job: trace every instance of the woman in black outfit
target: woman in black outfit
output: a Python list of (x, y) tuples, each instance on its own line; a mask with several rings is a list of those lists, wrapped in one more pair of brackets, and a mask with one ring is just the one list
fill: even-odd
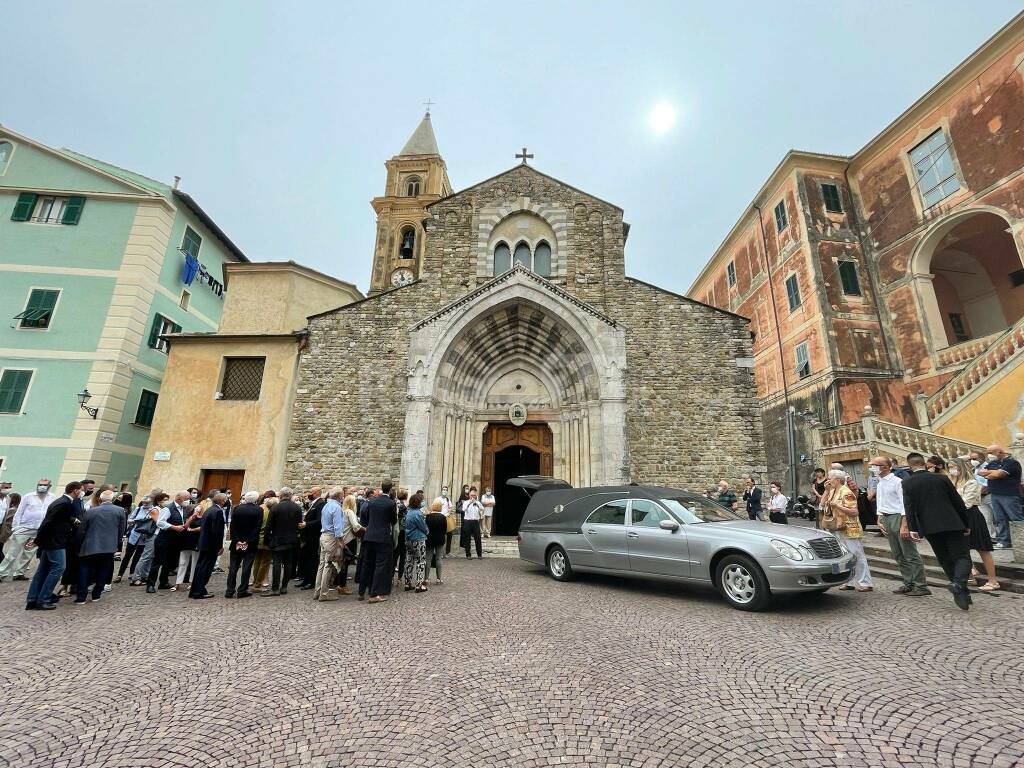
[(304, 516), (305, 527), (302, 528), (300, 535), (301, 542), (300, 549), (298, 574), (301, 581), (300, 589), (305, 590), (314, 589), (320, 557), (320, 545), (319, 540), (322, 528), (321, 513), (327, 502), (327, 498), (321, 498), (321, 491), (318, 487), (308, 492), (307, 499), (309, 504)]
[(394, 530), (397, 535), (397, 539), (393, 558), (396, 559), (397, 565), (395, 569), (396, 579), (396, 584), (400, 582), (404, 573), (406, 559), (405, 536), (405, 520), (408, 510), (407, 504), (408, 496), (408, 490), (404, 489), (400, 489), (397, 495), (398, 513), (398, 520), (396, 528)]

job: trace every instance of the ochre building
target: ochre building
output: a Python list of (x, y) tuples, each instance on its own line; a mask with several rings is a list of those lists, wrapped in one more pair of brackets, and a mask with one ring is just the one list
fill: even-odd
[(841, 460), (858, 472), (863, 458), (877, 451), (903, 457), (910, 449), (954, 457), (979, 444), (1010, 443), (1024, 427), (1024, 262), (1024, 13), (1013, 20), (853, 156), (790, 151), (775, 170), (689, 290), (689, 297), (751, 317), (757, 390), (763, 412), (771, 473), (780, 475), (802, 458), (806, 465)]
[(467, 483), (494, 488), (499, 502), (498, 533), (516, 533), (523, 497), (504, 483), (518, 474), (552, 474), (579, 485), (643, 482), (699, 488), (718, 479), (764, 468), (764, 448), (751, 364), (751, 342), (747, 318), (626, 276), (624, 251), (629, 228), (619, 207), (544, 174), (523, 162), (503, 173), (453, 194), (428, 114), (400, 153), (387, 163), (386, 193), (372, 202), (379, 219), (369, 297), (310, 317), (299, 363), (283, 481), (299, 487), (336, 482), (377, 482), (386, 475), (431, 494)]

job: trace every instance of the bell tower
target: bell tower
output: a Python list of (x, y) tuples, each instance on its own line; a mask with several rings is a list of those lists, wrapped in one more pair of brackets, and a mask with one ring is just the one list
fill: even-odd
[(387, 174), (385, 194), (375, 198), (371, 202), (377, 217), (377, 227), (373, 266), (369, 293), (374, 293), (408, 283), (420, 277), (425, 237), (423, 222), (427, 216), (426, 206), (452, 193), (444, 161), (439, 152), (428, 109), (422, 120), (400, 152), (385, 163)]

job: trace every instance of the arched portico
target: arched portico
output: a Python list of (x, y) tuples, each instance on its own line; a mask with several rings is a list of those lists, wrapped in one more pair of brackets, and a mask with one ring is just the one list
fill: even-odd
[(1020, 242), (1014, 231), (1014, 222), (1003, 210), (985, 206), (956, 212), (937, 221), (920, 240), (910, 260), (909, 269), (920, 311), (925, 339), (931, 353), (969, 340), (982, 338), (1003, 331), (1024, 317), (1024, 275)]
[(548, 425), (553, 440), (552, 473), (578, 485), (624, 482), (626, 463), (624, 378), (625, 334), (616, 323), (523, 267), (517, 267), (416, 325), (411, 331), (408, 396), (401, 478), (402, 484), (436, 494), (442, 485), (457, 487), (466, 482), (480, 483), (483, 436), (489, 425), (509, 424), (508, 401), (521, 394), (531, 423)]

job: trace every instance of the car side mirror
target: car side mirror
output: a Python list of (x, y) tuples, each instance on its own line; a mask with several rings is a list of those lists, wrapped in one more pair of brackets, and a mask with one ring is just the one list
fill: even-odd
[(676, 521), (672, 520), (662, 520), (659, 525), (661, 529), (668, 530), (674, 532), (678, 530), (680, 526)]

